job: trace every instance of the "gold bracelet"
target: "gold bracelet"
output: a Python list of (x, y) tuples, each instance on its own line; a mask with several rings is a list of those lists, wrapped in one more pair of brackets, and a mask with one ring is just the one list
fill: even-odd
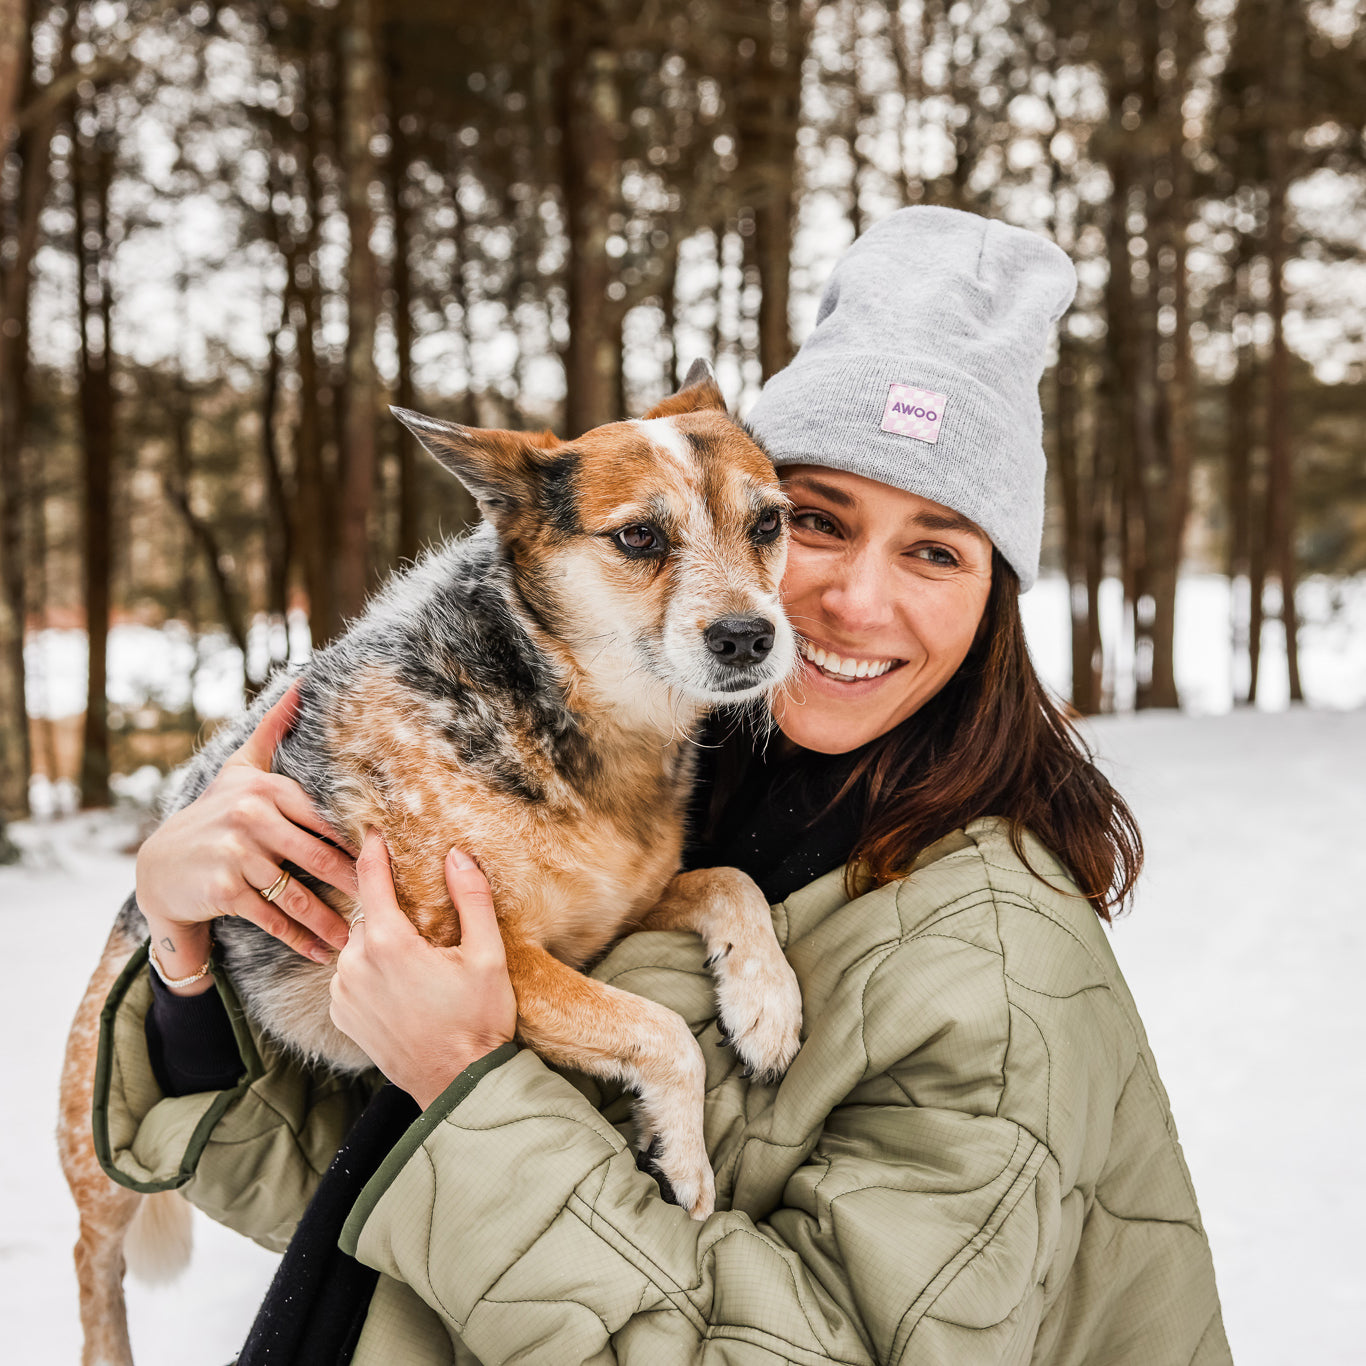
[(149, 960), (157, 975), (168, 988), (181, 988), (189, 986), (202, 979), (208, 972), (212, 963), (211, 950), (210, 956), (194, 974), (180, 979), (173, 979), (167, 975), (158, 960), (154, 942), (148, 939)]

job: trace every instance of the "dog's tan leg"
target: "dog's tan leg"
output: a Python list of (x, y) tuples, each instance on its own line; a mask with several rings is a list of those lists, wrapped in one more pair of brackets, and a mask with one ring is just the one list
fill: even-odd
[(112, 1182), (103, 1172), (95, 1156), (91, 1125), (92, 1099), (100, 1013), (111, 986), (135, 946), (115, 928), (77, 1012), (68, 1040), (62, 1076), (57, 1138), (62, 1167), (78, 1209), (80, 1228), (75, 1254), (84, 1341), (81, 1366), (133, 1366), (122, 1283), (124, 1268), (123, 1241), (143, 1197)]
[(719, 1022), (746, 1065), (759, 1076), (773, 1078), (784, 1072), (799, 1048), (802, 1005), (798, 981), (774, 935), (770, 908), (758, 887), (736, 868), (701, 869), (676, 875), (642, 925), (646, 930), (689, 929), (703, 937), (716, 978)]
[(667, 1008), (589, 978), (566, 966), (537, 945), (514, 941), (506, 944), (508, 967), (518, 1002), (520, 1037), (547, 1060), (592, 1075), (626, 1082), (640, 1097), (638, 1116), (644, 1146), (657, 1139), (655, 1158), (681, 1205), (695, 1218), (705, 1218), (715, 1207), (715, 1185), (702, 1134), (705, 1069), (700, 1049), (682, 1018)]

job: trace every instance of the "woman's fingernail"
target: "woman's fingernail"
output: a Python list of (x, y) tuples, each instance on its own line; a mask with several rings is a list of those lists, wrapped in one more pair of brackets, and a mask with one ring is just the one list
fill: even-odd
[(308, 955), (312, 960), (321, 965), (325, 965), (331, 962), (333, 956), (332, 951), (320, 945), (313, 945), (308, 951)]
[(457, 847), (452, 847), (449, 853), (449, 857), (452, 863), (458, 868), (464, 870), (475, 866), (474, 860)]

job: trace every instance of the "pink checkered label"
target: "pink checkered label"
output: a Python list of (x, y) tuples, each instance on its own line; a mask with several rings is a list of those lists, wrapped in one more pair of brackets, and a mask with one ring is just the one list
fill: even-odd
[(890, 385), (888, 398), (881, 425), (882, 430), (906, 436), (930, 443), (937, 442), (946, 403), (946, 395), (894, 383)]

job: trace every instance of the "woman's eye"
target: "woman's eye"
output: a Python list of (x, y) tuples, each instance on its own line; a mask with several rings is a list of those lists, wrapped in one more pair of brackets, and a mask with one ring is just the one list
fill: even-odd
[(917, 548), (912, 554), (938, 566), (952, 568), (957, 567), (959, 562), (957, 556), (943, 546), (929, 546)]
[(837, 530), (835, 524), (818, 512), (802, 512), (795, 515), (793, 519), (794, 525), (822, 534), (834, 534)]
[(659, 549), (662, 545), (662, 538), (655, 528), (647, 524), (636, 524), (623, 529), (617, 533), (615, 538), (622, 548), (634, 552), (643, 552)]

